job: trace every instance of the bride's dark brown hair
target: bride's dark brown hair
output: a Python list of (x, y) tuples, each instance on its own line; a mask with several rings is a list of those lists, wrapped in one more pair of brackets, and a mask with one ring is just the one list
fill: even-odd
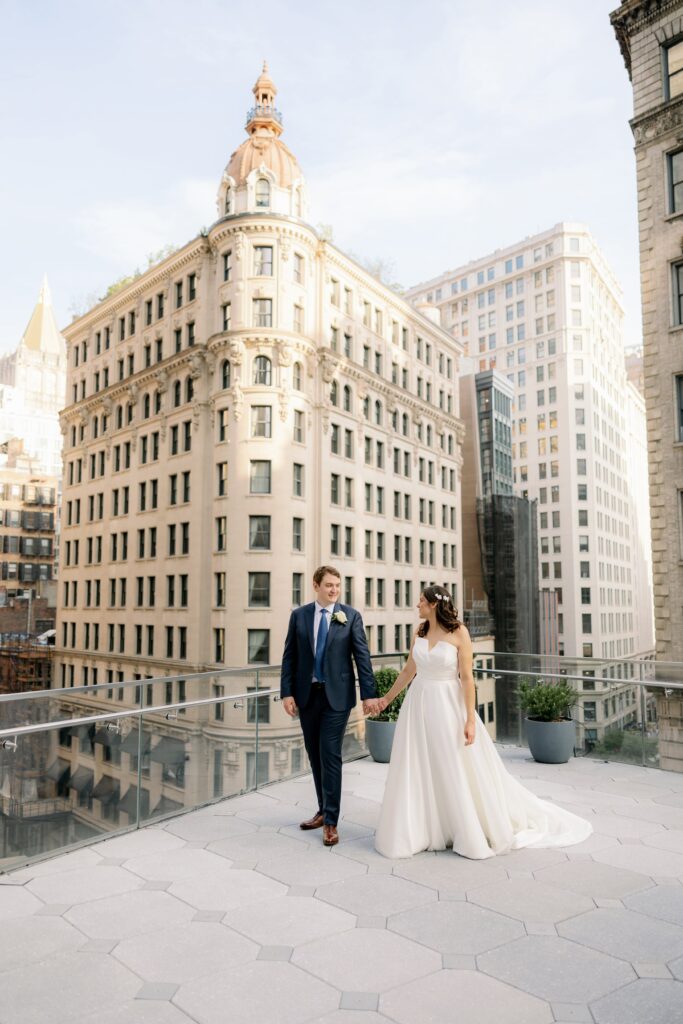
[[(436, 585), (425, 587), (422, 593), (429, 605), (436, 604), (436, 619), (439, 626), (445, 631), (450, 633), (458, 629), (461, 623), (458, 618), (457, 611), (454, 607), (450, 593), (443, 587)], [(429, 622), (425, 620), (420, 623), (418, 630), (418, 636), (425, 637), (429, 630)]]

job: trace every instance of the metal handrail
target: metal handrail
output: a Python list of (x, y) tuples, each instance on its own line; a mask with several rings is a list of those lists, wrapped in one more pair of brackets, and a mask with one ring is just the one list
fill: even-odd
[(84, 716), (68, 719), (61, 719), (24, 726), (16, 726), (0, 730), (0, 740), (40, 732), (50, 731), (60, 728), (86, 725), (118, 720), (135, 716), (140, 717), (149, 714), (156, 714), (191, 707), (211, 705), (275, 695), (279, 700), (279, 689), (254, 690), (247, 693), (218, 696), (168, 704), (150, 706), (142, 708), (133, 708), (115, 712), (105, 712), (95, 715)]
[(587, 680), (613, 686), (619, 685), (624, 686), (638, 685), (643, 687), (673, 689), (683, 689), (683, 683), (672, 681), (634, 678), (630, 679), (579, 675), (574, 675), (557, 672), (545, 672), (533, 670), (519, 670), (499, 669), (495, 668), (484, 669), (473, 668), (473, 672), (481, 673), (495, 677), (510, 676), (524, 676), (556, 678), (565, 681), (569, 680), (583, 682)]

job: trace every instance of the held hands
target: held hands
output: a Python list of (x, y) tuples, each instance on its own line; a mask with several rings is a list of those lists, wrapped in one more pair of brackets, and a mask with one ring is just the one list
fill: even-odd
[(388, 703), (385, 698), (373, 698), (369, 699), (363, 700), (363, 710), (364, 714), (370, 717), (375, 717), (383, 712), (388, 705)]
[(475, 737), (475, 724), (474, 719), (467, 718), (465, 727), (464, 731), (465, 741), (465, 745), (469, 745), (473, 744)]

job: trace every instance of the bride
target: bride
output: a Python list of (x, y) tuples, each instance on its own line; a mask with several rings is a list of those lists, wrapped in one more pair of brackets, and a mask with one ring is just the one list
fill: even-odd
[(536, 797), (508, 773), (475, 708), (475, 690), (472, 672), (472, 643), (466, 627), (459, 622), (449, 592), (441, 586), (428, 586), (420, 596), (418, 610), (421, 623), (413, 640), (408, 660), (389, 692), (379, 702), (376, 713), (382, 710), (410, 683), (410, 688), (399, 714), (375, 845), (378, 852), (389, 858), (408, 857), (422, 851), (452, 848), (455, 853), (478, 860), (524, 847), (568, 846), (584, 841), (592, 831), (592, 826), (580, 817)]

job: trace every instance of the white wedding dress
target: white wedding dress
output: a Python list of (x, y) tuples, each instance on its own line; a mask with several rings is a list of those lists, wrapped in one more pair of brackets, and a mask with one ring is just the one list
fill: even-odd
[(389, 858), (404, 858), (426, 850), (442, 850), (452, 846), (453, 851), (468, 858), (481, 859), (525, 847), (560, 847), (582, 842), (592, 833), (592, 826), (582, 818), (536, 797), (508, 773), (481, 719), (476, 715), (474, 744), (465, 746), (466, 705), (458, 673), (457, 647), (446, 641), (438, 641), (430, 651), (427, 637), (417, 637), (412, 653), (418, 671), (409, 688), (399, 715), (375, 845), (378, 852)]

